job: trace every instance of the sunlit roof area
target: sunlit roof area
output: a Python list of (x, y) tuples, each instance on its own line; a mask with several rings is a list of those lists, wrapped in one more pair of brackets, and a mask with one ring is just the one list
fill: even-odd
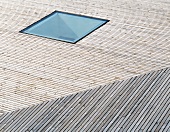
[(170, 0), (67, 0), (1, 0), (0, 3), (0, 131), (61, 131), (165, 131), (170, 132), (169, 108), (170, 86)]

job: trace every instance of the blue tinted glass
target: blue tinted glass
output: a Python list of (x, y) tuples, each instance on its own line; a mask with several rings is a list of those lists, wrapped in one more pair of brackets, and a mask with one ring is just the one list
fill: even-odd
[(46, 17), (35, 23), (23, 30), (21, 32), (39, 36), (45, 37), (53, 39), (60, 40), (68, 42), (74, 43), (78, 41), (96, 29), (108, 22), (108, 20), (83, 16), (61, 12), (56, 11)]

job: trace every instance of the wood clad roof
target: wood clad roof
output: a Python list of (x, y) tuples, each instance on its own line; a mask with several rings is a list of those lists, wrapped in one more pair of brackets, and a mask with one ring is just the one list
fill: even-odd
[[(118, 80), (125, 80), (132, 77), (165, 68), (170, 67), (170, 19), (170, 5), (169, 0), (0, 0), (0, 115), (7, 112), (27, 107), (53, 99), (63, 97), (103, 85), (111, 83)], [(76, 44), (72, 44), (35, 36), (21, 33), (19, 31), (23, 29), (51, 13), (56, 10), (111, 20), (107, 24), (98, 29), (77, 43)]]
[(163, 132), (161, 131), (170, 132), (170, 68), (166, 68), (161, 70), (152, 72), (125, 80), (116, 82), (93, 89), (49, 101), (43, 102), (43, 103), (26, 108), (7, 113), (0, 117), (0, 130), (5, 132), (16, 131), (33, 131), (31, 132), (48, 131), (50, 132), (55, 131), (110, 131), (156, 131)]

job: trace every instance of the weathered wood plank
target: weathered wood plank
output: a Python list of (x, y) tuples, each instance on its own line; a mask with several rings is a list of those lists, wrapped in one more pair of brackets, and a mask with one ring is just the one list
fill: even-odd
[(169, 96), (170, 80), (170, 68), (166, 68), (161, 70), (157, 71), (150, 72), (150, 73), (134, 77), (123, 81), (119, 81), (93, 89), (85, 91), (62, 98), (49, 101), (45, 102), (41, 104), (8, 113), (0, 117), (1, 125), (1, 130), (6, 132), (11, 131), (35, 131), (39, 132), (44, 131), (156, 131), (154, 130), (162, 131), (169, 131), (169, 111), (170, 107), (169, 102), (170, 94)]
[[(141, 74), (147, 73), (153, 70), (158, 70), (164, 68), (169, 67), (170, 46), (169, 39), (170, 35), (169, 14), (170, 9), (167, 0), (159, 0), (155, 1), (151, 0), (140, 0), (136, 1), (132, 0), (118, 1), (104, 0), (81, 0), (77, 1), (65, 0), (56, 1), (42, 0), (1, 0), (0, 3), (0, 90), (0, 111), (6, 112), (41, 103), (48, 100), (61, 97), (107, 84), (111, 83), (116, 80), (124, 80), (135, 76)], [(100, 28), (76, 44), (72, 45), (66, 43), (28, 35), (19, 33), (19, 31), (54, 11), (55, 10), (59, 10), (68, 12), (78, 14), (102, 18), (111, 20), (106, 25)]]

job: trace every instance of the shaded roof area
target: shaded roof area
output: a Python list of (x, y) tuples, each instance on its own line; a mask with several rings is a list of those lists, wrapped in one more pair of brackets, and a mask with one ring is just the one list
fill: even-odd
[[(124, 80), (138, 75), (147, 73), (153, 70), (157, 70), (170, 67), (170, 40), (169, 42), (170, 34), (170, 3), (166, 0), (82, 0), (0, 0), (0, 114), (22, 108), (41, 103), (48, 100), (61, 97), (107, 84), (111, 83), (117, 80)], [(19, 31), (23, 29), (54, 11), (56, 10), (111, 20), (108, 23), (83, 39), (75, 44), (70, 44), (66, 43), (30, 35), (19, 33)]]
[(89, 90), (68, 96), (49, 101), (44, 102), (41, 104), (7, 113), (0, 117), (0, 131), (4, 130), (5, 132), (14, 131), (30, 131), (34, 132), (45, 131), (110, 131), (158, 131), (160, 132), (163, 131), (167, 132), (170, 131), (170, 99), (170, 68), (166, 68), (161, 70), (152, 72), (125, 80), (121, 81), (116, 81), (113, 83)]

